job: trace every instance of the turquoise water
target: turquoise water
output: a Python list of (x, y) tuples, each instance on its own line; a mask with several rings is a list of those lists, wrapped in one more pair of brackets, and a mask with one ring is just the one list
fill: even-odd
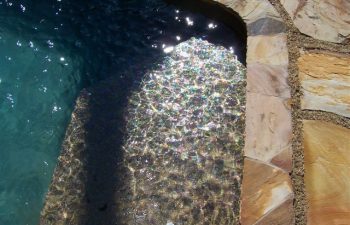
[[(125, 89), (119, 91), (126, 94), (152, 64), (165, 56), (168, 48), (193, 37), (198, 37), (209, 41), (220, 40), (219, 44), (229, 48), (238, 40), (237, 36), (229, 27), (199, 14), (179, 9), (160, 0), (57, 0), (53, 1), (43, 0), (0, 0), (0, 225), (36, 225), (57, 159), (66, 128), (68, 124), (75, 100), (81, 89), (111, 76), (117, 78)], [(234, 50), (240, 58), (244, 59), (245, 45), (237, 45)]]
[(43, 199), (55, 165), (58, 154), (58, 149), (62, 140), (66, 126), (70, 116), (75, 99), (81, 87), (80, 61), (49, 47), (37, 46), (37, 42), (19, 38), (14, 34), (0, 32), (0, 39), (0, 160), (0, 225), (19, 224), (33, 224), (37, 222)]

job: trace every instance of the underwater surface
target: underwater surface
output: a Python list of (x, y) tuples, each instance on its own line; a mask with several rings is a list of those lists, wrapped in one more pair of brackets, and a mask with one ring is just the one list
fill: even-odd
[(238, 45), (237, 34), (224, 24), (199, 14), (183, 10), (159, 0), (106, 0), (76, 1), (60, 0), (52, 1), (42, 0), (20, 1), (0, 0), (0, 225), (34, 225), (38, 223), (43, 201), (48, 188), (74, 104), (76, 98), (82, 88), (90, 86), (101, 80), (111, 77), (118, 79), (124, 88), (116, 91), (127, 94), (129, 89), (139, 84), (146, 71), (172, 51), (172, 46), (187, 40), (191, 37), (201, 38), (235, 51), (242, 61), (245, 45)]
[(123, 146), (124, 154), (124, 162), (129, 174), (129, 182), (124, 181), (124, 190), (130, 190), (130, 197), (117, 198), (120, 212), (125, 211), (124, 215), (131, 215), (123, 224), (197, 224), (234, 225), (239, 223), (239, 202), (243, 163), (243, 143), (245, 103), (245, 68), (231, 51), (220, 46), (216, 46), (200, 39), (193, 38), (176, 46), (173, 51), (158, 68), (146, 74), (138, 91), (134, 91), (129, 99), (126, 134), (127, 138)]

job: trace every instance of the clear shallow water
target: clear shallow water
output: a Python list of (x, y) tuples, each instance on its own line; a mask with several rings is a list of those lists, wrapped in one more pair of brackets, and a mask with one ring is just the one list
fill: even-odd
[(239, 223), (239, 200), (242, 172), (243, 156), (242, 152), (243, 144), (245, 100), (245, 68), (236, 60), (236, 56), (226, 49), (198, 39), (193, 38), (176, 46), (174, 50), (164, 61), (159, 68), (146, 74), (138, 91), (133, 92), (127, 109), (128, 115), (126, 141), (123, 147), (125, 165), (128, 169), (130, 183), (125, 182), (129, 187), (124, 189), (130, 190), (130, 197), (116, 199), (125, 211), (124, 215), (131, 215), (124, 224), (174, 224), (181, 225), (197, 224), (234, 225)]
[(52, 49), (38, 48), (28, 40), (19, 38), (9, 33), (0, 33), (0, 145), (0, 224), (35, 224), (37, 214), (40, 210), (43, 196), (47, 188), (56, 160), (60, 143), (73, 106), (74, 100), (81, 86), (80, 61), (66, 56), (60, 52)]
[[(57, 158), (66, 127), (69, 121), (75, 98), (81, 89), (107, 77), (113, 76), (118, 78), (126, 89), (118, 91), (127, 93), (128, 87), (132, 87), (152, 64), (165, 56), (168, 48), (193, 36), (211, 40), (218, 40), (220, 44), (230, 48), (237, 40), (236, 34), (222, 24), (199, 15), (178, 9), (159, 0), (137, 0), (70, 1), (65, 0), (51, 1), (38, 0), (34, 1), (16, 1), (0, 0), (0, 173), (0, 224), (9, 225), (36, 224), (45, 194), (47, 190)], [(244, 46), (233, 46), (239, 56), (244, 50)]]

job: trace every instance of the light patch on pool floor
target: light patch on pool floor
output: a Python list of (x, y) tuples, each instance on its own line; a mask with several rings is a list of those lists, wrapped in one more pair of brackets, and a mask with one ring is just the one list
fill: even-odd
[(152, 71), (147, 74), (141, 84), (139, 89), (133, 93), (129, 100), (127, 123), (127, 137), (124, 146), (125, 164), (128, 168), (131, 175), (129, 200), (119, 204), (123, 207), (122, 211), (129, 215), (131, 224), (238, 224), (240, 190), (242, 173), (243, 155), (242, 148), (243, 144), (245, 101), (245, 69), (230, 50), (213, 45), (205, 41), (193, 38), (176, 46), (158, 69)]

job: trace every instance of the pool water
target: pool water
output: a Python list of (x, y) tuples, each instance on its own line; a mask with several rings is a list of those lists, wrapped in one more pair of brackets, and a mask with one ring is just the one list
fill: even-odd
[(119, 211), (125, 211), (124, 215), (130, 215), (129, 218), (121, 217), (120, 221), (128, 221), (120, 224), (197, 224), (234, 225), (239, 224), (239, 201), (242, 173), (243, 158), (242, 149), (243, 145), (245, 97), (245, 69), (232, 52), (220, 46), (216, 46), (200, 39), (193, 38), (176, 46), (171, 54), (165, 58), (160, 67), (146, 74), (139, 88), (132, 93), (127, 108), (126, 140), (123, 146), (124, 154), (124, 162), (130, 182), (124, 182), (125, 189), (130, 191), (130, 196), (117, 198), (116, 202), (120, 207)]
[(0, 224), (35, 224), (37, 215), (41, 208), (43, 192), (45, 193), (55, 165), (59, 147), (76, 97), (81, 86), (80, 60), (68, 57), (62, 53), (28, 44), (31, 40), (21, 39), (9, 33), (0, 33), (0, 49), (1, 53), (0, 62), (0, 154)]
[(89, 1), (75, 0), (59, 0), (55, 1), (39, 0), (18, 1), (0, 0), (0, 225), (34, 225), (38, 223), (40, 211), (55, 167), (66, 128), (69, 122), (75, 100), (81, 89), (109, 77), (116, 77), (125, 88), (119, 91), (126, 93), (145, 73), (149, 65), (163, 58), (174, 45), (194, 37), (206, 39), (228, 48), (232, 47), (241, 60), (243, 60), (245, 45), (237, 45), (237, 34), (223, 24), (198, 14), (183, 10), (159, 0), (93, 0)]

